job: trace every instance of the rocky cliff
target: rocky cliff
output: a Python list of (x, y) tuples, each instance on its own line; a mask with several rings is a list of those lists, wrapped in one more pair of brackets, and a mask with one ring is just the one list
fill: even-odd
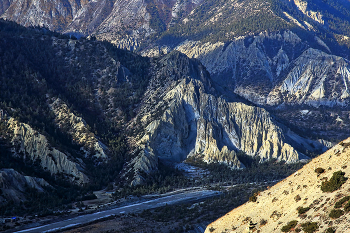
[(90, 127), (85, 121), (82, 117), (79, 117), (74, 114), (63, 101), (58, 98), (54, 98), (49, 101), (51, 102), (50, 107), (55, 115), (55, 121), (59, 128), (63, 131), (69, 134), (72, 138), (74, 143), (80, 145), (82, 151), (84, 151), (86, 157), (91, 156), (98, 158), (106, 159), (109, 157), (106, 155), (108, 148), (102, 142), (97, 139), (95, 135), (91, 132)]
[[(350, 172), (348, 165), (349, 161), (349, 147), (350, 139), (347, 139), (313, 160), (303, 167), (303, 168), (279, 183), (256, 195), (256, 202), (249, 202), (235, 209), (208, 226), (205, 232), (281, 232), (283, 227), (287, 226), (290, 222), (295, 221), (293, 225), (287, 231), (285, 227), (284, 232), (298, 232), (302, 229), (306, 232), (349, 232), (349, 227), (348, 223), (350, 216), (348, 210), (349, 205), (348, 201), (350, 184), (348, 179)], [(341, 181), (337, 189), (325, 191), (323, 187), (327, 181), (331, 181), (334, 173), (341, 171), (346, 178)], [(331, 227), (333, 231), (326, 230)], [(336, 212), (340, 213), (337, 215), (333, 214)]]
[[(210, 72), (217, 90), (228, 98), (233, 98), (236, 94), (257, 104), (274, 110), (279, 117), (284, 119), (289, 125), (302, 131), (309, 132), (316, 138), (320, 138), (335, 141), (346, 138), (349, 132), (338, 126), (340, 121), (347, 122), (347, 118), (349, 102), (348, 88), (349, 78), (349, 60), (343, 57), (330, 54), (328, 46), (316, 37), (307, 41), (301, 38), (298, 34), (288, 30), (275, 33), (260, 33), (260, 35), (239, 37), (233, 41), (225, 43), (221, 42), (216, 43), (195, 41), (185, 41), (175, 48), (189, 56), (199, 59)], [(313, 112), (313, 119), (320, 119), (316, 125), (311, 118), (306, 118), (302, 111), (306, 110), (311, 112), (322, 105), (322, 111)], [(332, 117), (335, 113), (338, 117)], [(295, 109), (290, 112), (290, 108)]]
[(28, 187), (36, 190), (39, 192), (44, 192), (43, 187), (47, 187), (50, 186), (44, 179), (35, 177), (28, 176), (24, 176), (13, 169), (0, 169), (0, 188), (1, 192), (0, 197), (0, 205), (2, 205), (8, 201), (11, 200), (18, 203), (19, 202), (25, 200), (25, 193)]
[(22, 158), (31, 160), (33, 162), (38, 162), (43, 169), (49, 172), (53, 175), (61, 175), (72, 183), (82, 185), (89, 182), (89, 178), (84, 173), (84, 166), (83, 162), (75, 159), (51, 146), (46, 137), (26, 124), (17, 121), (11, 118), (6, 121), (7, 133), (6, 137), (10, 140), (13, 146), (13, 151), (14, 155)]
[[(157, 80), (162, 80), (158, 88), (146, 97), (149, 105), (145, 102), (137, 117), (139, 124), (145, 124), (145, 133), (139, 136), (138, 144), (143, 148), (147, 149), (147, 153), (143, 153), (140, 159), (144, 160), (145, 156), (150, 155), (149, 161), (155, 161), (154, 156), (167, 161), (182, 161), (191, 156), (196, 156), (208, 163), (224, 163), (234, 169), (245, 168), (237, 157), (236, 152), (241, 151), (251, 156), (259, 156), (262, 161), (274, 158), (280, 161), (295, 162), (309, 158), (301, 152), (308, 150), (322, 150), (323, 146), (319, 143), (301, 138), (279, 123), (264, 109), (237, 102), (230, 102), (223, 98), (215, 96), (212, 92), (210, 77), (203, 67), (196, 60), (190, 60), (185, 56), (177, 52), (174, 52), (160, 60), (162, 67), (156, 74)], [(192, 68), (183, 71), (183, 64)], [(169, 71), (174, 74), (170, 77), (166, 75)], [(161, 99), (161, 101), (153, 102), (152, 100)], [(148, 168), (152, 168), (155, 166), (147, 166), (146, 173)]]
[[(228, 84), (225, 88), (257, 104), (274, 106), (284, 104), (290, 105), (333, 106), (335, 105), (342, 106), (348, 105), (349, 60), (341, 57), (327, 54), (321, 50), (312, 48), (296, 34), (290, 31), (286, 31), (277, 33), (267, 34), (262, 33), (256, 36), (252, 36), (238, 38), (234, 41), (225, 44), (219, 42), (214, 44), (191, 41), (187, 41), (175, 48), (191, 57), (199, 58), (220, 85)], [(327, 47), (321, 46), (324, 44), (318, 44), (323, 51), (327, 51)]]

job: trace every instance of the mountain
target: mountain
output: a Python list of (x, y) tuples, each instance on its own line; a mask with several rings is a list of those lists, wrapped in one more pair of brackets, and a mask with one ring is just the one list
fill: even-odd
[(318, 157), (312, 160), (301, 169), (282, 181), (262, 192), (257, 193), (250, 198), (251, 201), (235, 209), (208, 226), (205, 232), (282, 232), (298, 232), (302, 230), (305, 232), (314, 232), (318, 231), (331, 232), (348, 232), (349, 206), (350, 206), (349, 197), (349, 169), (348, 165), (349, 161), (348, 152), (350, 139), (346, 139)]
[[(266, 110), (237, 97), (235, 101), (226, 98), (217, 90), (212, 77), (199, 60), (189, 58), (177, 50), (158, 58), (146, 58), (118, 48), (110, 43), (84, 38), (77, 39), (38, 27), (25, 28), (12, 22), (0, 21), (0, 31), (1, 71), (0, 112), (1, 132), (0, 143), (2, 157), (0, 169), (12, 169), (21, 175), (43, 180), (50, 185), (41, 188), (46, 191), (39, 195), (16, 195), (24, 198), (22, 212), (27, 208), (29, 203), (38, 201), (34, 198), (43, 195), (53, 208), (85, 195), (89, 191), (103, 188), (112, 183), (120, 187), (143, 184), (164, 164), (184, 161), (191, 156), (207, 163), (222, 163), (233, 169), (244, 169), (245, 163), (240, 157), (243, 154), (265, 161), (272, 159), (292, 163), (308, 159), (311, 153), (319, 153), (325, 149), (324, 143), (299, 136)], [(4, 196), (3, 200), (9, 201), (3, 209), (6, 213), (15, 213), (9, 198)], [(14, 181), (11, 190), (23, 191), (21, 187), (16, 188)], [(42, 192), (39, 187), (28, 192)]]
[[(160, 59), (156, 75), (150, 81), (151, 88), (147, 91), (142, 105), (132, 125), (140, 125), (145, 130), (135, 138), (136, 143), (143, 149), (141, 154), (132, 163), (136, 168), (136, 180), (141, 181), (140, 171), (149, 173), (155, 166), (157, 159), (180, 162), (191, 156), (197, 157), (208, 163), (224, 163), (234, 169), (244, 168), (236, 153), (240, 151), (250, 156), (258, 156), (263, 161), (274, 159), (290, 163), (309, 158), (303, 154), (307, 151), (322, 150), (323, 146), (320, 142), (308, 140), (297, 135), (279, 122), (264, 109), (237, 102), (230, 102), (216, 95), (216, 91), (211, 85), (212, 80), (206, 70), (198, 61), (189, 59), (179, 52), (173, 52)], [(141, 167), (139, 161), (147, 161), (147, 167)]]
[[(29, 188), (20, 197), (25, 198), (14, 202), (21, 206), (19, 210), (3, 191), (6, 202), (1, 214), (9, 214), (21, 211), (47, 211), (43, 208), (53, 209), (66, 204), (92, 190), (99, 189), (114, 181), (121, 170), (127, 157), (127, 144), (121, 126), (132, 117), (135, 107), (147, 84), (149, 64), (147, 59), (116, 48), (112, 44), (83, 39), (78, 40), (49, 31), (44, 28), (25, 28), (14, 23), (1, 20), (0, 25), (1, 70), (0, 79), (1, 84), (0, 129), (0, 144), (1, 158), (0, 169), (11, 169), (23, 176), (35, 179), (44, 179), (50, 186), (43, 187), (43, 194), (32, 194), (42, 190), (31, 186), (23, 186)], [(29, 205), (38, 202), (38, 198), (42, 198), (48, 205)], [(22, 186), (11, 190), (23, 191)], [(8, 188), (22, 182), (13, 182)]]
[(154, 0), (140, 1), (142, 0), (133, 0), (131, 1), (119, 0), (81, 1), (79, 0), (37, 1), (16, 0), (14, 1), (1, 1), (0, 14), (1, 18), (13, 21), (25, 26), (43, 26), (59, 32), (72, 34), (79, 37), (82, 36), (95, 35), (102, 40), (107, 40), (112, 41), (122, 47), (126, 47), (131, 50), (136, 49), (139, 45), (139, 41), (153, 34), (164, 31), (169, 26), (176, 23), (179, 18), (190, 13), (192, 9), (201, 3), (201, 0), (174, 0), (170, 1)]
[[(338, 124), (347, 125), (347, 118), (349, 102), (348, 91), (349, 75), (349, 61), (348, 30), (349, 20), (348, 13), (344, 11), (349, 4), (345, 1), (332, 2), (302, 1), (244, 1), (243, 3), (222, 1), (208, 1), (201, 4), (185, 19), (167, 30), (155, 42), (147, 45), (141, 52), (144, 56), (154, 56), (174, 50), (178, 50), (190, 57), (199, 59), (207, 69), (213, 78), (213, 84), (220, 93), (230, 99), (234, 98), (238, 95), (273, 112), (293, 129), (311, 137), (329, 140), (335, 142), (346, 138), (349, 132)], [(310, 112), (313, 117), (327, 122), (327, 124), (319, 123), (315, 125), (309, 117), (305, 116), (304, 111)]]
[[(0, 20), (0, 73), (1, 149), (4, 153), (0, 169), (11, 169), (23, 176), (46, 181), (50, 185), (30, 190), (58, 195), (63, 204), (62, 193), (72, 191), (74, 197), (83, 196), (89, 191), (103, 188), (110, 184), (121, 188), (145, 184), (165, 164), (172, 164), (192, 158), (208, 164), (217, 163), (224, 164), (232, 169), (245, 169), (245, 155), (262, 162), (275, 159), (280, 162), (292, 163), (309, 159), (349, 135), (349, 42), (349, 18), (347, 1), (273, 1), (252, 0), (242, 1), (197, 1), (181, 0), (164, 2), (156, 0), (142, 1), (18, 1), (1, 1), (0, 10), (1, 18), (18, 22), (26, 28), (9, 21)], [(9, 198), (3, 198), (7, 203), (7, 213), (12, 211)], [(32, 200), (30, 195), (22, 195), (28, 202)], [(117, 48), (132, 50), (142, 55), (122, 50)], [(17, 193), (23, 189), (14, 187)]]

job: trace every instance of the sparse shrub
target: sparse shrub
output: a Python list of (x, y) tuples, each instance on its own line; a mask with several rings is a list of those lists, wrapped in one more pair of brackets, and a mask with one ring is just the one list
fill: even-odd
[(257, 197), (255, 196), (251, 196), (250, 198), (249, 196), (249, 201), (252, 202), (256, 202), (257, 201)]
[(335, 203), (334, 208), (341, 208), (344, 203), (350, 200), (350, 196), (345, 196), (347, 197), (344, 197), (337, 202)]
[(215, 231), (215, 228), (211, 227), (209, 229), (210, 233), (211, 232)]
[(257, 197), (259, 194), (259, 192), (254, 193), (250, 198), (249, 196), (249, 201), (252, 202), (256, 202), (257, 201)]
[(297, 225), (298, 221), (296, 220), (292, 220), (294, 221), (291, 221), (286, 225), (282, 227), (281, 231), (284, 232), (288, 232)]
[(263, 219), (261, 219), (260, 222), (260, 226), (263, 226), (267, 224), (267, 220)]
[(344, 207), (344, 211), (349, 212), (350, 210), (350, 200), (349, 200)]
[(316, 231), (316, 229), (317, 231), (319, 227), (317, 223), (315, 222), (307, 222), (301, 225), (302, 226), (302, 230), (306, 233), (312, 233)]
[(334, 219), (338, 218), (344, 214), (344, 211), (339, 209), (334, 209), (330, 212), (329, 217), (332, 217), (330, 218)]
[(330, 227), (326, 229), (325, 233), (335, 233), (336, 231), (335, 232), (334, 228)]
[(310, 211), (310, 207), (305, 207), (305, 208), (301, 206), (297, 208), (298, 212), (298, 214), (301, 214), (299, 215), (306, 213), (309, 209)]
[(294, 197), (295, 201), (297, 202), (301, 200), (301, 199), (300, 195), (298, 195)]
[(342, 185), (343, 184), (345, 183), (348, 178), (343, 176), (345, 175), (345, 173), (341, 171), (336, 171), (338, 172), (334, 172), (330, 180), (328, 181), (322, 182), (321, 189), (324, 192), (332, 192), (339, 189)]
[(324, 169), (319, 167), (320, 168), (316, 168), (315, 171), (318, 175), (323, 173), (325, 170)]

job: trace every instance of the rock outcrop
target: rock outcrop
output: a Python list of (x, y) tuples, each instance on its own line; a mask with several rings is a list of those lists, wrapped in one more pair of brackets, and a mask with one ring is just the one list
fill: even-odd
[(53, 175), (61, 175), (72, 183), (82, 185), (88, 183), (89, 179), (84, 173), (84, 166), (83, 162), (73, 158), (67, 154), (66, 154), (51, 146), (46, 137), (26, 124), (17, 121), (12, 118), (10, 118), (6, 123), (13, 149), (14, 156), (24, 157), (22, 159), (28, 159), (34, 162), (38, 161), (41, 167)]
[[(346, 202), (336, 208), (334, 204), (344, 197), (349, 196), (350, 183), (348, 178), (339, 189), (332, 192), (323, 192), (321, 188), (323, 181), (329, 181), (334, 172), (341, 171), (345, 173), (345, 177), (349, 177), (350, 169), (348, 165), (350, 161), (350, 139), (347, 139), (311, 161), (300, 170), (267, 190), (259, 193), (256, 202), (248, 202), (232, 211), (209, 225), (205, 232), (233, 232), (237, 233), (244, 232), (281, 232), (282, 227), (293, 221), (297, 221), (293, 229), (302, 229), (304, 224), (308, 222), (313, 222), (322, 232), (331, 227), (336, 232), (349, 232), (349, 227), (348, 222), (350, 218), (349, 212), (342, 211)], [(336, 209), (343, 213), (338, 217), (329, 214)], [(300, 211), (300, 207), (304, 208), (304, 211)]]
[(349, 103), (350, 92), (348, 87), (350, 80), (350, 62), (344, 58), (332, 55), (310, 48), (301, 54), (293, 63), (294, 63), (283, 82), (272, 90), (266, 100), (266, 103), (270, 105), (277, 105), (282, 103), (295, 104), (300, 105), (305, 104), (317, 107), (322, 105), (325, 106), (332, 106), (336, 105), (341, 106), (347, 106)]
[(51, 99), (52, 103), (48, 104), (55, 115), (55, 121), (59, 128), (64, 132), (69, 134), (72, 138), (74, 143), (82, 146), (81, 148), (84, 152), (86, 157), (91, 156), (98, 158), (106, 159), (108, 158), (107, 154), (108, 148), (101, 142), (97, 139), (95, 135), (91, 132), (90, 127), (85, 121), (82, 117), (77, 117), (60, 98), (56, 98)]
[[(175, 48), (191, 57), (199, 59), (211, 74), (216, 90), (228, 98), (233, 98), (238, 95), (256, 104), (276, 111), (276, 115), (299, 130), (311, 133), (313, 138), (320, 138), (334, 142), (346, 138), (349, 133), (344, 127), (339, 127), (339, 118), (331, 118), (335, 111), (348, 111), (350, 101), (349, 94), (349, 79), (350, 65), (349, 60), (343, 57), (330, 54), (328, 46), (317, 37), (306, 41), (293, 32), (288, 30), (274, 33), (263, 33), (253, 36), (238, 37), (234, 40), (226, 43), (216, 42), (185, 41)], [(313, 118), (306, 119), (304, 114), (296, 114), (300, 111), (307, 110), (311, 111), (322, 106), (323, 110), (314, 114), (317, 119), (329, 119), (326, 124), (314, 124)], [(347, 121), (347, 116), (340, 117), (340, 121)], [(290, 106), (294, 109), (291, 115)], [(341, 130), (340, 134), (335, 132)]]
[[(196, 156), (208, 163), (225, 163), (233, 169), (240, 169), (245, 167), (237, 157), (236, 152), (241, 151), (250, 156), (259, 156), (262, 161), (273, 159), (290, 163), (309, 158), (302, 153), (307, 150), (314, 151), (316, 147), (320, 151), (325, 147), (321, 143), (308, 140), (298, 136), (286, 127), (280, 124), (265, 109), (238, 102), (230, 102), (211, 93), (211, 79), (201, 65), (196, 60), (191, 60), (177, 52), (172, 52), (160, 61), (163, 67), (157, 74), (155, 80), (163, 80), (163, 83), (158, 84), (159, 88), (152, 88), (152, 94), (146, 95), (151, 107), (149, 108), (145, 100), (137, 118), (140, 124), (145, 125), (145, 133), (139, 137), (139, 144), (153, 153), (143, 153), (142, 157), (152, 155), (147, 161), (155, 161), (154, 156), (163, 160), (180, 162), (191, 156)], [(185, 62), (191, 69), (177, 73)], [(174, 76), (165, 76), (168, 70), (173, 70)], [(154, 99), (162, 100), (154, 103)], [(181, 64), (178, 67), (175, 63)], [(146, 166), (150, 168), (155, 166)]]
[[(220, 86), (225, 86), (226, 90), (233, 92), (257, 104), (268, 106), (274, 106), (284, 104), (291, 105), (334, 106), (334, 105), (345, 106), (349, 104), (349, 93), (348, 88), (350, 67), (347, 59), (337, 56), (328, 54), (318, 49), (311, 48), (294, 33), (290, 31), (268, 34), (263, 32), (256, 36), (250, 36), (238, 38), (234, 41), (225, 44), (220, 42), (214, 44), (191, 41), (187, 41), (179, 45), (176, 49), (184, 53), (190, 57), (198, 58), (208, 70)], [(319, 46), (327, 52), (327, 48)]]
[(15, 202), (19, 202), (25, 200), (25, 193), (27, 188), (31, 188), (36, 190), (39, 192), (44, 192), (43, 187), (51, 187), (44, 179), (35, 177), (28, 176), (24, 176), (13, 169), (0, 169), (0, 188), (1, 192), (0, 199), (0, 206), (10, 200), (12, 200)]

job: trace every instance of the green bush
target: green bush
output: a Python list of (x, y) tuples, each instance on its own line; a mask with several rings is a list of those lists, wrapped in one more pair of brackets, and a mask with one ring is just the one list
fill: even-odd
[(250, 198), (249, 196), (249, 201), (252, 202), (256, 202), (257, 201), (257, 197), (255, 196), (251, 196)]
[(334, 219), (338, 218), (344, 214), (344, 211), (339, 209), (334, 209), (330, 212), (329, 217), (330, 217)]
[(263, 219), (261, 219), (260, 222), (260, 226), (263, 226), (267, 224), (267, 220)]
[(298, 210), (298, 214), (301, 214), (299, 215), (306, 213), (309, 209), (310, 211), (310, 207), (304, 207), (306, 208), (302, 207), (298, 207), (297, 210)]
[(249, 196), (249, 201), (252, 202), (256, 202), (257, 201), (257, 197), (259, 194), (259, 192), (255, 192), (250, 198)]
[(343, 176), (345, 175), (345, 173), (341, 171), (336, 171), (338, 172), (334, 172), (333, 175), (329, 181), (322, 182), (321, 189), (324, 192), (332, 192), (339, 189), (342, 185), (343, 184), (345, 183), (348, 178)]
[(318, 175), (324, 172), (325, 170), (324, 169), (319, 167), (320, 168), (316, 168), (315, 171)]
[(349, 200), (344, 207), (344, 211), (349, 212), (350, 210), (350, 200)]
[(294, 221), (291, 221), (286, 225), (282, 227), (281, 231), (284, 232), (288, 232), (297, 225), (298, 221), (296, 220), (292, 220)]
[(344, 203), (350, 200), (350, 196), (345, 196), (347, 197), (344, 197), (337, 202), (335, 203), (334, 208), (341, 208)]
[(334, 228), (330, 227), (326, 229), (325, 233), (335, 233), (336, 231), (335, 232)]
[(302, 226), (302, 230), (306, 233), (312, 233), (316, 231), (316, 229), (317, 231), (319, 227), (317, 223), (315, 222), (307, 222), (301, 225)]

